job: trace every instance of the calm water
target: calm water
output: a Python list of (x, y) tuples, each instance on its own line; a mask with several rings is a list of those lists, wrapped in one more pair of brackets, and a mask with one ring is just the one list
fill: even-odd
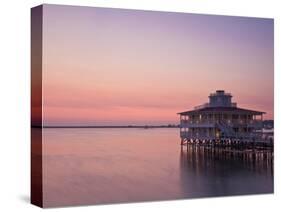
[(43, 129), (43, 183), (44, 205), (48, 207), (87, 204), (98, 204), (128, 202), (163, 200), (233, 195), (268, 193), (273, 193), (273, 170), (271, 160), (263, 160), (259, 161), (237, 157), (227, 157), (218, 152), (210, 152), (203, 148), (186, 147), (181, 150), (179, 134), (179, 129), (79, 129)]

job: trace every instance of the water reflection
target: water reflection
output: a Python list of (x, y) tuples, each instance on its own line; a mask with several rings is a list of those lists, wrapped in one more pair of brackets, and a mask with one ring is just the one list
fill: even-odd
[[(227, 152), (227, 149), (213, 149), (191, 145), (181, 148), (177, 129), (49, 129), (44, 129), (42, 136), (34, 131), (33, 140), (43, 141), (39, 156), (42, 149), (42, 167), (43, 171), (40, 178), (43, 182), (43, 199), (44, 207), (52, 207), (89, 204), (100, 204), (178, 199), (246, 194), (273, 193), (273, 170), (271, 158), (263, 156), (259, 153), (245, 155), (241, 152)], [(38, 148), (33, 148), (33, 157)]]
[(221, 148), (223, 149), (192, 145), (193, 144), (182, 147), (180, 156), (181, 180), (183, 191), (187, 197), (198, 197), (221, 196), (237, 195), (250, 194), (271, 193), (273, 192), (273, 160), (271, 152), (267, 152), (235, 151), (231, 149)]

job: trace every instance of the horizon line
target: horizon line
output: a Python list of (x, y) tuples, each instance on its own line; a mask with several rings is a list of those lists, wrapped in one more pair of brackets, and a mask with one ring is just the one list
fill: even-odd
[(169, 124), (165, 125), (77, 125), (69, 126), (71, 125), (51, 126), (49, 125), (45, 126), (31, 125), (32, 128), (178, 128), (179, 126), (179, 124)]

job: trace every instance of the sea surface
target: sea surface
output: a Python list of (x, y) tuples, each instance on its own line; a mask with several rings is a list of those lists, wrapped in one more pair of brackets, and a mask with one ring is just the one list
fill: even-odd
[(260, 160), (238, 155), (227, 155), (215, 150), (211, 151), (202, 147), (187, 146), (181, 147), (180, 143), (179, 128), (157, 128), (153, 129), (131, 128), (116, 129), (78, 128), (44, 128), (43, 133), (43, 199), (45, 207), (53, 207), (79, 205), (151, 201), (222, 196), (273, 193), (273, 169), (272, 160), (267, 158)]

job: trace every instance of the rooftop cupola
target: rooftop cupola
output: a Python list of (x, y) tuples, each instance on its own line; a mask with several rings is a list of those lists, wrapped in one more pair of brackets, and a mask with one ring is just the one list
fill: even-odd
[(229, 93), (225, 93), (225, 91), (223, 90), (216, 90), (216, 92), (209, 95), (209, 102), (208, 106), (211, 107), (236, 107), (236, 103), (232, 103), (231, 99), (232, 97), (233, 96)]

